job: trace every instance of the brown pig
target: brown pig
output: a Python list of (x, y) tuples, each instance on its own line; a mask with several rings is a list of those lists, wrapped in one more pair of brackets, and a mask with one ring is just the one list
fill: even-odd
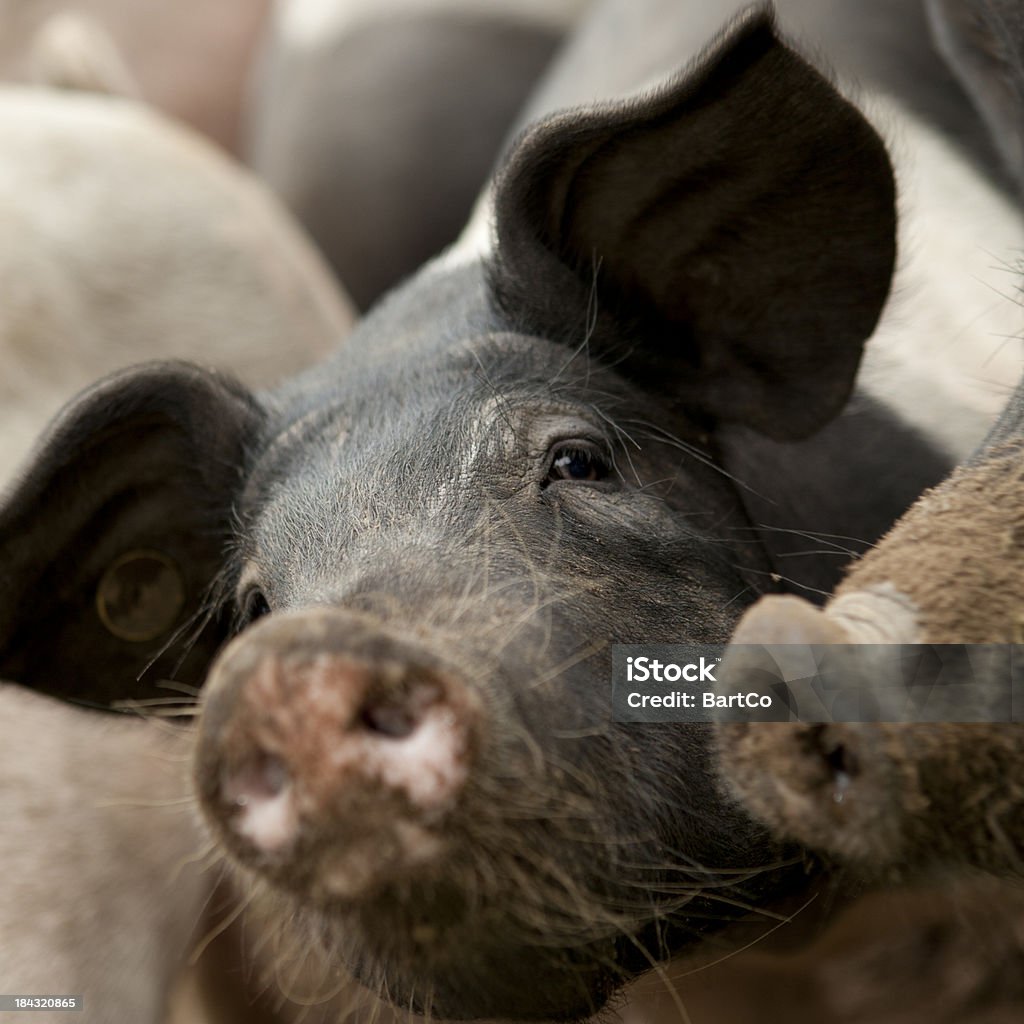
[[(1023, 731), (1018, 723), (929, 722), (923, 723), (728, 724), (719, 728), (718, 749), (724, 783), (741, 804), (778, 833), (868, 872), (905, 876), (934, 860), (966, 861), (984, 869), (1020, 873), (1024, 840)], [(767, 596), (748, 611), (733, 634), (733, 644), (1011, 644), (1024, 638), (1024, 386), (1020, 387), (981, 450), (939, 486), (924, 495), (873, 551), (859, 560), (824, 611), (794, 596)], [(1018, 655), (1007, 646), (975, 655), (972, 666), (976, 697), (1010, 700), (1011, 668), (1019, 673)], [(876, 679), (871, 647), (850, 649), (848, 669), (868, 693)], [(731, 687), (750, 677), (758, 655), (734, 648), (724, 668)]]

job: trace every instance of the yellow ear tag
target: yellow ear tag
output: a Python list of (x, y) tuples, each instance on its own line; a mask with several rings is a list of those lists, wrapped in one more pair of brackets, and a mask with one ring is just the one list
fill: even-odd
[(99, 617), (108, 631), (119, 639), (131, 642), (142, 642), (156, 639), (172, 627), (185, 603), (185, 587), (180, 570), (172, 560), (160, 552), (149, 550), (133, 550), (119, 557), (104, 573), (96, 592), (96, 606)]

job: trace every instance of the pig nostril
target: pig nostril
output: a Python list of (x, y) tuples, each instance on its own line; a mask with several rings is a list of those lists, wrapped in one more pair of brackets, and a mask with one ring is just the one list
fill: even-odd
[(438, 681), (428, 678), (410, 679), (407, 675), (398, 686), (373, 686), (364, 694), (357, 718), (358, 725), (369, 732), (378, 734), (382, 738), (398, 740), (407, 738), (417, 730), (432, 709), (438, 710), (437, 705), (442, 698), (443, 690)]
[(239, 808), (243, 808), (257, 802), (269, 800), (280, 794), (289, 781), (289, 774), (282, 761), (277, 757), (270, 755), (262, 755), (244, 768), (233, 774), (224, 784), (223, 793), (228, 802)]
[(824, 754), (824, 759), (829, 767), (836, 776), (843, 776), (850, 778), (857, 776), (860, 770), (858, 758), (855, 753), (844, 744), (840, 743)]
[(406, 738), (414, 732), (418, 724), (418, 718), (409, 707), (393, 703), (383, 702), (367, 705), (362, 709), (359, 718), (362, 725), (368, 730), (390, 739), (399, 739)]
[(263, 855), (277, 854), (287, 849), (295, 840), (299, 825), (297, 809), (292, 792), (291, 777), (283, 762), (273, 755), (261, 754), (250, 762), (222, 777), (221, 792), (226, 807), (222, 813), (225, 825), (237, 836)]

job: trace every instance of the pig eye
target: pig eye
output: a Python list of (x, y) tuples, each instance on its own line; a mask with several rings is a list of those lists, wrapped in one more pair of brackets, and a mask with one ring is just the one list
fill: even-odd
[(263, 592), (257, 587), (251, 587), (246, 592), (240, 602), (239, 613), (239, 629), (245, 628), (257, 620), (269, 614), (271, 610), (269, 603)]
[(592, 443), (580, 441), (562, 442), (554, 448), (546, 484), (559, 481), (595, 482), (605, 479), (609, 474), (608, 462), (598, 449)]

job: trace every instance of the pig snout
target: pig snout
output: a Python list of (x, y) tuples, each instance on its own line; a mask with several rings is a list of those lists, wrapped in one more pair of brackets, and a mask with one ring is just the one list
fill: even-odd
[(397, 880), (437, 861), (444, 849), (442, 827), (460, 800), (473, 758), (479, 713), (470, 690), (456, 674), (439, 666), (426, 652), (387, 637), (351, 614), (324, 608), (268, 617), (238, 637), (219, 658), (211, 674), (196, 766), (203, 809), (234, 854), (284, 888), (298, 889), (321, 900), (344, 901)]

